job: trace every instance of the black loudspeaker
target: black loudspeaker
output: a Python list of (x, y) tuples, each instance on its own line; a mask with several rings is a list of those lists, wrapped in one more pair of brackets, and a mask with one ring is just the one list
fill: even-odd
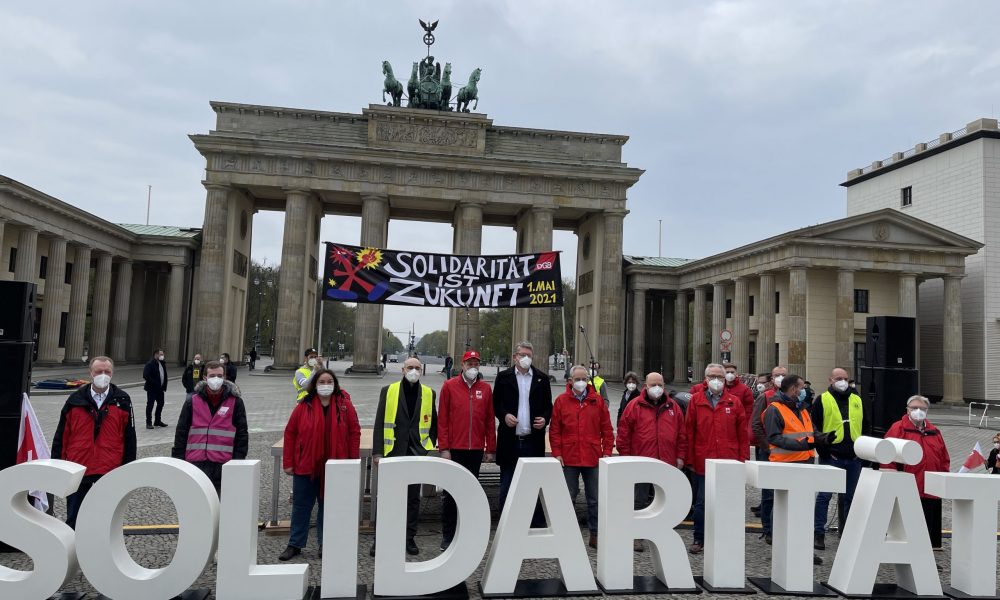
[(32, 355), (34, 344), (30, 342), (0, 342), (0, 387), (0, 417), (20, 417), (22, 396), (29, 390), (32, 361)]
[(35, 312), (36, 285), (32, 283), (13, 281), (0, 281), (0, 342), (12, 341), (17, 342), (28, 342), (33, 341), (33, 327)]
[(910, 397), (919, 393), (919, 371), (915, 369), (889, 369), (874, 367), (861, 367), (861, 395), (870, 412), (873, 434), (879, 437), (883, 437), (891, 425), (900, 419), (906, 413), (906, 402)]
[(866, 318), (866, 325), (865, 365), (871, 367), (906, 369), (916, 369), (916, 319), (909, 317), (900, 317), (880, 316)]

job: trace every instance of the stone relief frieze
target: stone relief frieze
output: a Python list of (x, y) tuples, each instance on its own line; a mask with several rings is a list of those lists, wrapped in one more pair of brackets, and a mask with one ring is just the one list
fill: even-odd
[(478, 133), (474, 130), (434, 126), (416, 125), (397, 123), (378, 123), (375, 127), (375, 137), (379, 142), (421, 144), (436, 146), (450, 146), (470, 148), (476, 148)]

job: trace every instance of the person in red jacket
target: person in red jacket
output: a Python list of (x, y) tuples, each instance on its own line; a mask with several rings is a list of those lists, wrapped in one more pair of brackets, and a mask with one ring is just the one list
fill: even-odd
[[(639, 456), (658, 459), (679, 469), (684, 466), (687, 449), (686, 433), (684, 423), (684, 413), (679, 405), (664, 393), (664, 381), (661, 373), (651, 372), (646, 376), (644, 388), (638, 397), (628, 404), (618, 424), (616, 446), (620, 456)], [(636, 484), (634, 507), (637, 511), (649, 504), (651, 484)], [(644, 551), (641, 542), (637, 539), (633, 547), (637, 551)]]
[(551, 452), (563, 468), (570, 495), (575, 503), (579, 488), (579, 479), (583, 478), (588, 508), (589, 544), (593, 549), (597, 546), (598, 465), (600, 458), (611, 456), (614, 446), (614, 434), (608, 407), (603, 398), (591, 385), (588, 369), (581, 364), (572, 368), (565, 392), (559, 395), (554, 402), (549, 433)]
[(950, 472), (950, 457), (941, 432), (926, 419), (930, 401), (921, 395), (914, 395), (907, 400), (906, 414), (889, 428), (884, 437), (911, 440), (919, 444), (923, 450), (923, 459), (916, 465), (881, 465), (886, 469), (891, 467), (914, 474), (932, 546), (936, 551), (942, 548), (942, 502), (940, 498), (926, 493), (924, 489), (925, 472)]
[[(482, 462), (495, 462), (496, 450), (496, 425), (493, 407), (492, 389), (483, 379), (479, 370), (480, 356), (478, 352), (470, 349), (464, 353), (461, 363), (462, 370), (457, 376), (447, 379), (441, 389), (438, 400), (438, 442), (441, 458), (457, 462), (478, 478)], [(445, 491), (442, 509), (442, 533), (441, 550), (447, 549), (454, 536), (457, 520), (457, 510), (454, 500)]]
[(685, 421), (687, 444), (686, 460), (690, 463), (695, 491), (693, 511), (693, 542), (689, 549), (692, 554), (702, 553), (704, 536), (704, 509), (705, 459), (729, 459), (743, 461), (749, 459), (749, 445), (747, 420), (742, 404), (738, 398), (727, 391), (725, 385), (725, 369), (721, 364), (711, 363), (705, 369), (706, 388), (692, 396), (687, 411)]
[(90, 361), (91, 384), (79, 388), (70, 395), (63, 407), (53, 440), (51, 457), (77, 463), (87, 468), (78, 490), (66, 497), (67, 517), (66, 523), (74, 529), (78, 512), (86, 495), (97, 480), (118, 466), (134, 461), (136, 457), (136, 436), (132, 404), (128, 394), (110, 383), (113, 373), (113, 361), (109, 357), (99, 356)]
[[(725, 371), (725, 389), (731, 394), (737, 397), (744, 409), (744, 414), (749, 416), (753, 412), (754, 404), (754, 396), (752, 390), (739, 379), (738, 369), (736, 365), (732, 363), (723, 363), (723, 367)], [(692, 395), (705, 389), (707, 385), (707, 379), (692, 386), (690, 392)], [(751, 424), (748, 418), (748, 426)]]
[(320, 558), (322, 554), (325, 462), (331, 459), (355, 459), (360, 457), (361, 428), (355, 408), (347, 392), (341, 389), (335, 374), (330, 369), (321, 369), (311, 378), (307, 387), (307, 396), (295, 406), (284, 432), (283, 466), (285, 473), (293, 476), (293, 504), (290, 535), (287, 548), (278, 558), (284, 562), (300, 554), (307, 541), (309, 526), (313, 508), (318, 502), (317, 535)]

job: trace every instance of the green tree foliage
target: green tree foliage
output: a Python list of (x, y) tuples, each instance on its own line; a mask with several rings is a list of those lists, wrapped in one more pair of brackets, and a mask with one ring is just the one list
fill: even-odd
[[(570, 279), (562, 279), (563, 307), (555, 307), (551, 309), (551, 348), (554, 353), (560, 353), (565, 348), (572, 358), (576, 336), (576, 293), (575, 282)], [(566, 340), (563, 339), (563, 311), (565, 311), (565, 326)]]
[(248, 350), (256, 345), (259, 353), (267, 355), (272, 354), (273, 343), (275, 335), (274, 328), (277, 311), (278, 288), (280, 269), (275, 265), (269, 265), (265, 262), (250, 261), (248, 276), (247, 312), (245, 323), (245, 348)]
[(402, 352), (405, 350), (405, 345), (400, 339), (387, 328), (383, 328), (383, 352), (391, 354)]
[(479, 351), (483, 360), (491, 364), (503, 364), (504, 359), (509, 361), (512, 352), (513, 314), (514, 308), (502, 308), (493, 310), (480, 310), (480, 323), (481, 337)]
[(448, 351), (448, 332), (445, 330), (436, 330), (422, 336), (416, 345), (416, 351), (419, 355), (432, 356), (445, 356)]

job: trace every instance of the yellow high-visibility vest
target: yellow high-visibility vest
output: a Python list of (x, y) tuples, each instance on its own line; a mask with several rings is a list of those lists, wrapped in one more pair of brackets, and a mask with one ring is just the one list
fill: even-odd
[[(383, 456), (388, 456), (395, 446), (395, 425), (399, 399), (401, 382), (397, 382), (390, 385), (387, 390), (383, 434)], [(433, 406), (433, 393), (430, 387), (421, 384), (421, 399), (418, 431), (421, 445), (426, 450), (431, 452), (434, 448), (434, 444), (430, 437)]]
[(298, 375), (301, 374), (307, 378), (312, 374), (311, 367), (303, 366), (296, 370), (295, 374), (293, 376), (293, 385), (297, 393), (296, 401), (302, 401), (308, 394), (307, 386), (301, 386), (298, 382)]
[[(836, 400), (830, 392), (826, 391), (822, 394), (821, 399), (823, 406), (823, 417), (822, 431), (826, 432), (835, 431), (834, 444), (842, 442), (844, 438), (844, 419)], [(849, 415), (848, 416), (849, 428), (852, 442), (856, 441), (861, 435), (862, 429), (863, 407), (861, 398), (855, 394), (850, 394), (848, 402)]]

